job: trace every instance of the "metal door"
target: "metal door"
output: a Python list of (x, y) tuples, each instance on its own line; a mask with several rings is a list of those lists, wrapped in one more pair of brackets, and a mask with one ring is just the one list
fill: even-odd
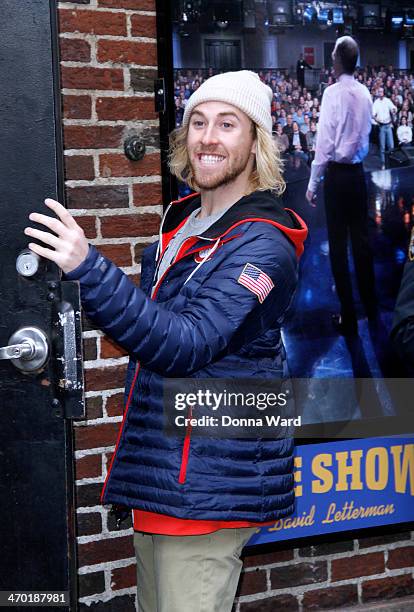
[(0, 99), (0, 252), (1, 256), (0, 279), (0, 492), (0, 590), (71, 591), (71, 600), (66, 609), (76, 610), (76, 574), (75, 563), (71, 417), (82, 417), (84, 408), (78, 287), (76, 283), (61, 282), (57, 266), (24, 252), (29, 241), (23, 232), (31, 211), (46, 213), (45, 196), (63, 201), (62, 150), (57, 45), (57, 8), (54, 0), (3, 0), (0, 24), (0, 58), (1, 76)]
[(227, 71), (230, 70), (241, 70), (241, 55), (240, 40), (234, 40), (229, 41), (223, 40), (213, 40), (207, 39), (205, 42), (205, 64), (217, 70)]

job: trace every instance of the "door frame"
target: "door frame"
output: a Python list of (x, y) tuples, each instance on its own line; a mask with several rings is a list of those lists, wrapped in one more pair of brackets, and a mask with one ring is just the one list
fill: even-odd
[(164, 210), (171, 201), (176, 199), (178, 194), (178, 187), (176, 178), (170, 173), (168, 165), (168, 152), (169, 134), (175, 127), (174, 92), (173, 42), (172, 21), (174, 0), (155, 0), (157, 36), (158, 78), (164, 80), (165, 104), (165, 111), (159, 113), (160, 139), (161, 171), (162, 191), (163, 204)]

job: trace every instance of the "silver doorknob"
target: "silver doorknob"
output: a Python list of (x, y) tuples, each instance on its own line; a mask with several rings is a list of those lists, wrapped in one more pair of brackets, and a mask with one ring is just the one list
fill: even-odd
[(49, 346), (46, 334), (37, 327), (23, 327), (13, 333), (9, 340), (8, 346), (0, 347), (0, 360), (12, 360), (12, 363), (19, 369), (26, 372), (30, 372), (38, 370), (45, 364), (49, 355)]

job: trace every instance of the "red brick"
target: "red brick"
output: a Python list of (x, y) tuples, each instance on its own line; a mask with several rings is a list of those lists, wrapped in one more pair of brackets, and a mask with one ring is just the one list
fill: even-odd
[(67, 188), (67, 195), (68, 207), (74, 209), (82, 208), (86, 209), (90, 208), (95, 209), (124, 208), (128, 208), (129, 200), (128, 187), (125, 185), (91, 185), (71, 188)]
[(121, 8), (137, 10), (155, 11), (155, 0), (98, 0), (98, 6), (103, 7), (120, 9)]
[(242, 572), (240, 578), (238, 585), (236, 596), (249, 595), (255, 593), (259, 593), (267, 591), (266, 575), (265, 571), (258, 570), (256, 571)]
[(258, 567), (264, 565), (288, 561), (292, 560), (294, 556), (294, 549), (289, 550), (271, 551), (272, 552), (253, 555), (246, 554), (243, 558), (244, 563), (244, 567)]
[(157, 234), (160, 222), (160, 215), (149, 213), (148, 214), (134, 215), (128, 215), (106, 216), (101, 218), (101, 229), (103, 237), (118, 237), (151, 236)]
[(77, 450), (90, 449), (114, 445), (116, 441), (119, 430), (119, 423), (103, 423), (105, 424), (83, 426), (74, 428), (74, 433), (75, 445)]
[(154, 93), (154, 80), (158, 78), (158, 71), (153, 68), (144, 67), (146, 68), (130, 67), (130, 76), (131, 86), (135, 92), (148, 93)]
[[(126, 351), (120, 347), (114, 342), (108, 338), (103, 337), (101, 341), (101, 358), (105, 359), (110, 358), (116, 358), (128, 355), (127, 351)], [(100, 250), (102, 253), (102, 249), (100, 246)], [(118, 246), (117, 244), (112, 246)]]
[(60, 57), (61, 61), (68, 61), (89, 62), (91, 58), (91, 54), (90, 45), (87, 41), (81, 39), (63, 38), (59, 38), (60, 50)]
[(123, 126), (108, 126), (96, 125), (90, 126), (66, 125), (64, 128), (64, 140), (66, 149), (87, 149), (110, 148), (118, 148), (122, 142)]
[(365, 548), (373, 546), (382, 546), (396, 542), (407, 540), (411, 540), (411, 531), (401, 532), (387, 534), (378, 536), (360, 537), (359, 540), (359, 548)]
[(348, 541), (329, 542), (325, 542), (320, 544), (316, 544), (298, 549), (299, 556), (304, 557), (313, 557), (344, 552), (352, 551), (354, 546), (354, 540), (346, 540)]
[(137, 579), (136, 570), (136, 566), (137, 565), (133, 564), (128, 566), (120, 568), (113, 569), (111, 573), (111, 588), (115, 590), (132, 587), (136, 586)]
[(388, 556), (387, 568), (392, 569), (414, 566), (414, 546), (407, 546), (389, 550)]
[(344, 580), (372, 574), (379, 574), (385, 572), (384, 553), (382, 552), (377, 552), (332, 560), (332, 581)]
[(112, 154), (103, 154), (99, 156), (100, 175), (105, 178), (114, 177), (122, 177), (141, 176), (158, 175), (161, 173), (160, 160), (160, 156), (157, 152), (150, 154), (146, 154), (140, 161), (129, 161), (124, 155)]
[(96, 338), (84, 338), (83, 341), (83, 357), (84, 361), (88, 361), (97, 359), (97, 343)]
[(59, 18), (60, 32), (78, 32), (88, 34), (102, 35), (123, 36), (127, 34), (126, 21), (126, 15), (122, 12), (99, 11), (93, 10), (59, 9)]
[(289, 594), (281, 595), (240, 604), (240, 612), (274, 612), (278, 611), (289, 612), (295, 612), (299, 610), (299, 604), (297, 598)]
[(104, 63), (109, 62), (125, 64), (135, 64), (149, 66), (157, 66), (157, 50), (156, 43), (150, 42), (122, 41), (116, 40), (99, 40), (97, 47), (97, 56), (98, 62)]
[(85, 371), (86, 387), (86, 391), (96, 391), (121, 387), (123, 387), (125, 382), (126, 369), (126, 365), (117, 365), (104, 368), (89, 369)]
[(77, 216), (75, 219), (76, 223), (84, 230), (85, 236), (89, 239), (96, 238), (97, 234), (96, 229), (96, 218), (93, 216)]
[(94, 176), (94, 171), (93, 158), (90, 156), (71, 156), (65, 155), (65, 176), (66, 180), (93, 180)]
[[(132, 266), (132, 260), (131, 249), (129, 243), (124, 243), (122, 244), (99, 245), (99, 250), (101, 254), (108, 258), (118, 266)], [(119, 348), (115, 350), (115, 345), (111, 340), (102, 338), (101, 348), (104, 344), (106, 346), (110, 344), (114, 349), (111, 355), (103, 355), (101, 350), (101, 357), (105, 358), (110, 357), (120, 356), (120, 354), (124, 355), (128, 354)]]
[(149, 244), (147, 243), (139, 243), (135, 245), (134, 249), (135, 261), (137, 264), (141, 263), (142, 253), (145, 248), (149, 246)]
[(77, 507), (88, 507), (95, 506), (100, 504), (100, 500), (102, 489), (102, 483), (89, 483), (87, 484), (77, 484), (75, 492), (76, 503)]
[(406, 575), (395, 576), (374, 580), (366, 581), (362, 583), (362, 601), (365, 602), (378, 599), (392, 599), (398, 597), (402, 597), (414, 593), (414, 582), (411, 574), (404, 574)]
[(63, 88), (74, 89), (109, 90), (124, 90), (124, 79), (122, 69), (108, 68), (82, 67), (77, 67), (61, 66), (61, 79)]
[(158, 182), (153, 183), (135, 183), (133, 186), (133, 201), (134, 205), (138, 206), (155, 205), (162, 205), (162, 185)]
[(138, 287), (140, 287), (140, 274), (133, 274), (127, 273), (128, 278), (130, 279), (132, 283), (136, 285)]
[(109, 397), (107, 400), (106, 408), (108, 416), (111, 417), (118, 416), (122, 416), (124, 411), (124, 393), (119, 393)]
[(103, 414), (102, 410), (103, 406), (103, 402), (102, 397), (97, 396), (91, 397), (85, 399), (86, 407), (86, 419), (93, 419), (102, 418)]
[(76, 479), (79, 480), (85, 478), (93, 478), (98, 477), (102, 475), (102, 454), (95, 454), (93, 455), (88, 455), (84, 457), (76, 459), (75, 468), (76, 475)]
[(101, 572), (96, 572), (78, 575), (79, 585), (79, 597), (83, 597), (103, 592), (105, 589), (105, 576), (103, 571), (99, 571)]
[(104, 97), (102, 98), (97, 98), (96, 106), (97, 114), (99, 120), (120, 120), (124, 121), (133, 120), (138, 120), (157, 119), (158, 116), (154, 109), (154, 98), (130, 97)]
[(101, 533), (102, 529), (102, 518), (100, 513), (96, 512), (80, 513), (76, 515), (77, 532), (77, 536), (89, 535), (93, 535)]
[(90, 119), (92, 111), (92, 101), (90, 96), (86, 95), (63, 95), (63, 117), (66, 119)]
[(304, 610), (317, 610), (327, 608), (332, 608), (343, 607), (346, 605), (351, 605), (358, 602), (357, 585), (350, 584), (348, 585), (344, 585), (322, 589), (311, 590), (304, 593), (304, 597), (302, 602)]
[(131, 535), (118, 538), (113, 538), (82, 544), (78, 544), (78, 556), (79, 568), (80, 566), (119, 560), (131, 557), (134, 557), (133, 539)]
[(291, 587), (304, 584), (311, 584), (326, 581), (328, 577), (327, 566), (327, 561), (313, 561), (294, 564), (286, 565), (275, 568), (270, 571), (271, 589), (279, 589)]
[(138, 36), (143, 37), (156, 38), (157, 34), (156, 27), (156, 17), (147, 15), (132, 15), (131, 20), (132, 32), (132, 36)]

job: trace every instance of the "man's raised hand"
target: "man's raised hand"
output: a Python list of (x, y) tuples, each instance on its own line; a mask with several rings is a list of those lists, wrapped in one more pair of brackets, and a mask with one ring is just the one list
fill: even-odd
[(43, 225), (54, 232), (54, 234), (36, 229), (31, 227), (26, 227), (24, 233), (29, 236), (38, 239), (51, 248), (47, 248), (34, 243), (29, 243), (29, 247), (33, 252), (54, 262), (62, 269), (64, 273), (69, 273), (84, 261), (88, 253), (89, 246), (83, 231), (70, 214), (60, 203), (48, 197), (45, 201), (45, 205), (55, 214), (57, 218), (50, 217), (39, 213), (30, 213), (29, 219)]

